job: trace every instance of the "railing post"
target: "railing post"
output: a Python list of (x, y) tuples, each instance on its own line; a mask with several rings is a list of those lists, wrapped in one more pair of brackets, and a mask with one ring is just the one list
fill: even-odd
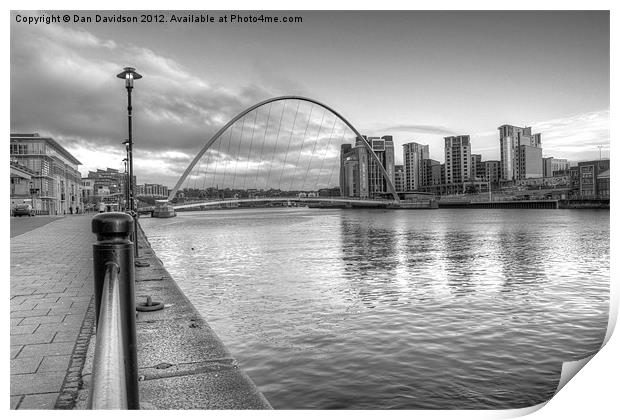
[(118, 355), (123, 358), (127, 396), (127, 408), (132, 409), (139, 409), (138, 374), (136, 334), (134, 284), (134, 251), (130, 236), (134, 231), (134, 220), (130, 215), (119, 212), (97, 214), (92, 221), (92, 230), (97, 236), (97, 241), (93, 246), (94, 282), (96, 310), (96, 321), (99, 326), (99, 321), (106, 266), (110, 262), (115, 263), (119, 268), (118, 276), (119, 292), (120, 320), (122, 343), (122, 355)]

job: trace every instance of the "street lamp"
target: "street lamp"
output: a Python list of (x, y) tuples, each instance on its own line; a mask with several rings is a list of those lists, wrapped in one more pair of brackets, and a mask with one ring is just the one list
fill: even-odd
[(125, 198), (124, 196), (125, 203), (124, 206), (125, 210), (128, 208), (129, 204), (129, 192), (128, 171), (128, 158), (123, 158), (125, 178), (124, 187)]
[(131, 94), (134, 81), (143, 77), (135, 71), (135, 68), (129, 67), (125, 67), (123, 72), (119, 73), (117, 77), (125, 80), (125, 86), (127, 90), (128, 100), (128, 104), (127, 108), (128, 114), (128, 128), (127, 151), (129, 162), (129, 180), (128, 189), (131, 191), (130, 196), (130, 206), (134, 220), (134, 241), (135, 257), (138, 257), (137, 228), (137, 214), (135, 206), (135, 196), (133, 188), (133, 160), (132, 121), (132, 115)]

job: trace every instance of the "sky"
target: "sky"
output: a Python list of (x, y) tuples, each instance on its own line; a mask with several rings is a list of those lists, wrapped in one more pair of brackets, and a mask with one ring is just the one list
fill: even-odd
[[(30, 24), (17, 21), (17, 17), (62, 15), (101, 16), (139, 16), (141, 12), (28, 12), (12, 11), (10, 28), (11, 132), (51, 135), (82, 162), (81, 172), (108, 167), (122, 169), (125, 152), (121, 143), (127, 136), (126, 93), (123, 82), (115, 77), (126, 66), (135, 67), (144, 77), (136, 82), (133, 93), (134, 109), (135, 172), (139, 183), (150, 182), (173, 186), (187, 165), (212, 135), (238, 113), (261, 100), (280, 95), (303, 95), (322, 101), (340, 112), (360, 131), (371, 136), (394, 135), (397, 163), (402, 162), (402, 144), (412, 141), (429, 145), (431, 158), (444, 162), (444, 136), (470, 134), (473, 153), (481, 153), (483, 160), (499, 159), (498, 126), (505, 124), (531, 127), (542, 134), (543, 155), (575, 161), (599, 158), (599, 145), (603, 155), (609, 157), (609, 12), (573, 11), (434, 12), (410, 11), (325, 11), (263, 12), (267, 16), (302, 16), (303, 23), (70, 23)], [(168, 21), (171, 15), (188, 16), (196, 12), (161, 12)], [(201, 12), (217, 18), (230, 12)], [(245, 17), (259, 12), (241, 12)]]

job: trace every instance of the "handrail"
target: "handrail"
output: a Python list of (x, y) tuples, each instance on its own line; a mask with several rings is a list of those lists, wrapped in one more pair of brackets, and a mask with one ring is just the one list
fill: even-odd
[(138, 368), (137, 357), (134, 285), (134, 261), (133, 244), (129, 238), (134, 229), (134, 220), (129, 214), (117, 212), (97, 214), (92, 221), (92, 231), (97, 234), (97, 241), (93, 246), (94, 281), (96, 325), (97, 329), (94, 361), (88, 405), (90, 409), (139, 409)]
[(90, 409), (128, 409), (124, 363), (122, 325), (121, 319), (119, 277), (120, 267), (115, 262), (107, 262), (106, 266), (96, 338), (95, 354), (93, 366), (93, 375), (90, 404)]

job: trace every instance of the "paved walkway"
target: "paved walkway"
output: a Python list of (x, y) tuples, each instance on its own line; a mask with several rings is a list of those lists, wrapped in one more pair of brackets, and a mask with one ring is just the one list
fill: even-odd
[(54, 409), (64, 384), (77, 387), (69, 381), (76, 376), (76, 358), (73, 351), (83, 345), (78, 338), (93, 292), (92, 255), (92, 245), (95, 239), (90, 226), (92, 215), (78, 215), (64, 217), (25, 233), (11, 238), (10, 308), (11, 312), (10, 336), (11, 352), (10, 401), (11, 409)]

